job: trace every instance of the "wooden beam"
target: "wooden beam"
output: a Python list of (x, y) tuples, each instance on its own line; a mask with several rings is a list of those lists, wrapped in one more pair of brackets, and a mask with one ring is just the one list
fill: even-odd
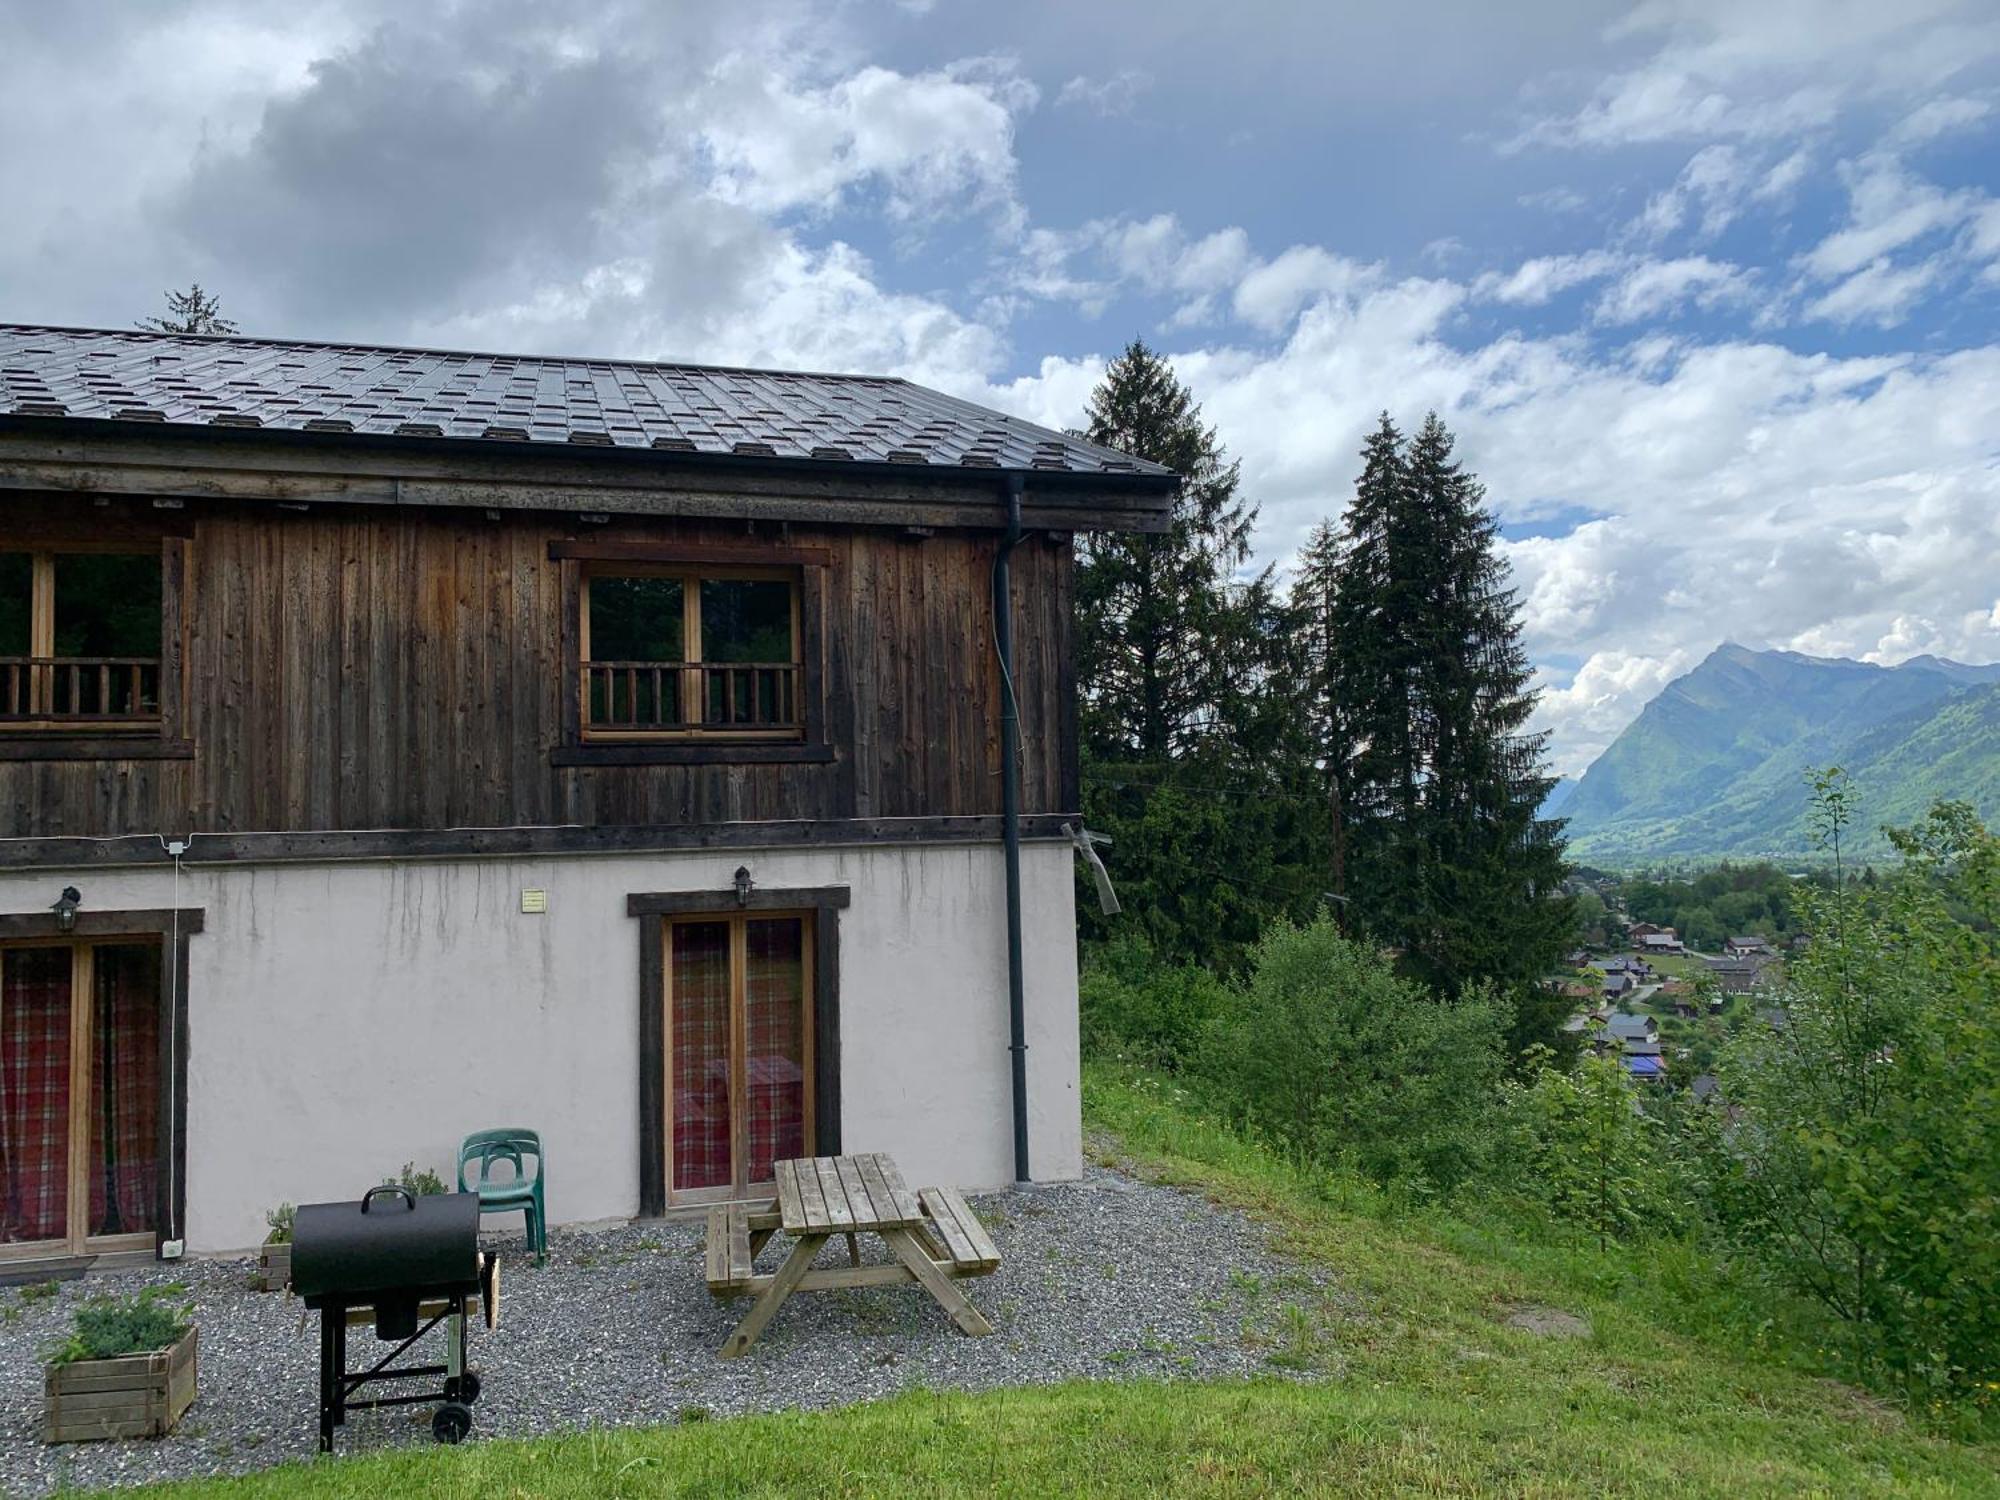
[[(71, 938), (95, 940), (120, 937), (163, 938), (177, 928), (183, 937), (203, 931), (205, 908), (110, 910), (92, 910), (86, 907), (76, 911), (73, 928), (66, 932), (60, 927), (53, 912), (0, 913), (0, 940)], [(163, 986), (169, 982), (163, 972)]]
[(834, 747), (821, 743), (777, 743), (735, 742), (688, 737), (671, 741), (587, 742), (557, 746), (549, 752), (549, 764), (558, 767), (596, 766), (830, 764), (838, 758)]
[[(574, 451), (536, 452), (528, 444), (496, 453), (480, 443), (265, 431), (125, 433), (114, 425), (0, 418), (0, 488), (195, 498), (466, 507), (813, 521), (866, 525), (999, 528), (1005, 524), (999, 470), (786, 460), (760, 462), (721, 455), (669, 456), (650, 450), (605, 449), (581, 460)], [(1039, 529), (1166, 531), (1174, 482), (1152, 476), (1052, 473), (1033, 477), (1022, 506), (1028, 526)]]
[(633, 917), (656, 916), (678, 916), (715, 913), (730, 914), (741, 911), (774, 911), (845, 909), (850, 903), (850, 887), (843, 886), (799, 888), (754, 888), (741, 900), (733, 890), (636, 893), (627, 895), (627, 915)]
[[(73, 733), (50, 733), (15, 732), (0, 735), (0, 761), (112, 761), (190, 760), (196, 755), (192, 741), (178, 738), (161, 738), (157, 732), (151, 735), (109, 735), (95, 736)], [(168, 690), (178, 693), (181, 689), (169, 683), (164, 666), (161, 673), (163, 698)]]
[[(692, 850), (972, 843), (998, 842), (1001, 820), (992, 814), (930, 817), (729, 822), (662, 825), (552, 826), (488, 829), (320, 831), (192, 834), (185, 862), (190, 865), (500, 857), (558, 854), (668, 852)], [(172, 863), (154, 834), (99, 837), (69, 836), (0, 840), (0, 869), (66, 869), (139, 867)], [(1023, 839), (1040, 842), (1062, 841), (1063, 814), (1024, 815)]]
[(548, 556), (553, 560), (616, 561), (721, 566), (829, 566), (833, 557), (831, 548), (745, 545), (735, 546), (662, 539), (658, 541), (604, 541), (558, 540), (548, 543)]
[(666, 1211), (667, 1199), (665, 1071), (666, 1061), (664, 971), (665, 923), (655, 915), (639, 923), (639, 1017), (638, 1054), (639, 1068), (640, 1214), (645, 1217), (657, 1217)]

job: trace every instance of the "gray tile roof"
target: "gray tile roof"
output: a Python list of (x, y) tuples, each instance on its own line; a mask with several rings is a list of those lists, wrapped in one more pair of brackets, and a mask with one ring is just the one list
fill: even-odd
[(686, 454), (830, 462), (884, 462), (958, 470), (978, 468), (1171, 478), (1168, 469), (898, 379), (607, 360), (453, 352), (346, 344), (0, 324), (0, 416), (141, 421), (221, 429), (248, 428), (659, 450)]

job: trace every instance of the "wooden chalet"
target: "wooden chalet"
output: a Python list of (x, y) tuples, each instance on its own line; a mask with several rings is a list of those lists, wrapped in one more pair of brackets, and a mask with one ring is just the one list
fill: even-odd
[(556, 1222), (655, 1214), (767, 1190), (772, 1160), (811, 1152), (889, 1150), (916, 1177), (979, 1188), (1080, 1170), (1071, 826), (1078, 825), (1071, 534), (1086, 529), (1162, 530), (1176, 480), (1159, 467), (894, 379), (147, 333), (0, 326), (0, 1265), (251, 1246), (275, 1203), (353, 1196), (408, 1160), (449, 1171), (461, 1135), (501, 1123), (536, 1127), (550, 1150), (549, 1207)]

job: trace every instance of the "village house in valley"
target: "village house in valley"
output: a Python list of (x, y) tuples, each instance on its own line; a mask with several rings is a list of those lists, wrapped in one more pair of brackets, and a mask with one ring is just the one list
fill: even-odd
[(648, 1215), (764, 1191), (774, 1158), (838, 1151), (892, 1151), (909, 1177), (981, 1189), (1081, 1168), (1071, 827), (1079, 827), (1070, 604), (1073, 533), (1163, 530), (1176, 478), (1165, 470), (895, 379), (14, 326), (0, 328), (0, 1144), (0, 1257), (60, 1262), (251, 1246), (278, 1202), (354, 1197), (408, 1160), (448, 1172), (465, 1133), (515, 1123), (542, 1132), (554, 1222)]

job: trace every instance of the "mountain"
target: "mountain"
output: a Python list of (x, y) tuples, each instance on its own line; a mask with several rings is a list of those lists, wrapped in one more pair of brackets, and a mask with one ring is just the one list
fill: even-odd
[(1564, 809), (1573, 795), (1579, 783), (1577, 778), (1562, 775), (1552, 784), (1537, 812), (1537, 817), (1545, 819), (1562, 816)]
[(1754, 651), (1728, 642), (1660, 693), (1591, 766), (1562, 806), (1573, 858), (1602, 865), (1675, 857), (1799, 855), (1810, 851), (1804, 824), (1807, 768), (1838, 764), (1850, 773), (1856, 794), (1855, 851), (1864, 855), (1887, 850), (1880, 825), (1910, 823), (1938, 796), (1965, 798), (1990, 820), (2000, 817), (2000, 664), (1977, 667), (1924, 655), (1892, 667), (1780, 651)]

